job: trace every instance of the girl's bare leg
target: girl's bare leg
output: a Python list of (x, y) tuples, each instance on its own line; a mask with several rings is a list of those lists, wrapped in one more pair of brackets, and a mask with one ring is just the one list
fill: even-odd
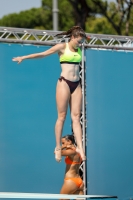
[(82, 102), (82, 93), (80, 85), (79, 85), (73, 93), (72, 93), (70, 101), (70, 105), (71, 113), (72, 123), (74, 135), (76, 139), (77, 145), (77, 150), (80, 154), (82, 158), (82, 160), (86, 160), (86, 157), (83, 149), (82, 142), (82, 131), (80, 121), (81, 108)]
[(67, 112), (68, 105), (70, 97), (70, 91), (68, 87), (68, 86), (65, 81), (62, 80), (57, 82), (56, 95), (57, 108), (58, 114), (58, 118), (56, 122), (55, 129), (56, 142), (55, 155), (56, 160), (59, 162), (61, 161), (61, 139), (63, 127), (65, 119)]

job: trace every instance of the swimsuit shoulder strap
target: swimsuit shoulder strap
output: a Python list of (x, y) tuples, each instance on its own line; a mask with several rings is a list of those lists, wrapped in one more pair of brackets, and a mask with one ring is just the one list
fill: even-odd
[(65, 44), (66, 44), (65, 50), (69, 50), (69, 46), (67, 41)]

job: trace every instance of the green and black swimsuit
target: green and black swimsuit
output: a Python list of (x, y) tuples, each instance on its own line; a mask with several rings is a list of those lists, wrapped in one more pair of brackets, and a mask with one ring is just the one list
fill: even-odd
[[(60, 62), (61, 64), (65, 63), (70, 64), (79, 64), (81, 61), (82, 55), (82, 53), (79, 47), (77, 52), (74, 52), (70, 51), (68, 44), (67, 42), (66, 45), (66, 46), (64, 54), (60, 56)], [(80, 80), (79, 80), (75, 82), (70, 81), (66, 79), (62, 76), (58, 79), (61, 81), (62, 81), (62, 79), (68, 84), (70, 91), (71, 95), (73, 93), (79, 84), (80, 82)]]

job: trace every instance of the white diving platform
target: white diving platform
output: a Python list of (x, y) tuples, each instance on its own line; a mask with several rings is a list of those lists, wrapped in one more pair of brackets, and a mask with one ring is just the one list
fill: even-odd
[(0, 198), (7, 199), (13, 198), (13, 199), (17, 198), (22, 199), (99, 199), (114, 198), (118, 198), (117, 196), (113, 196), (101, 195), (75, 195), (59, 194), (55, 194), (39, 193), (25, 193), (9, 192), (0, 192)]

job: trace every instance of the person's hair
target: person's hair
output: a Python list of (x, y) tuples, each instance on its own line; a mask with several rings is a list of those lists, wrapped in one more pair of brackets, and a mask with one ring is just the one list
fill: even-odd
[(86, 40), (87, 37), (83, 29), (79, 26), (73, 26), (72, 28), (67, 31), (60, 33), (54, 36), (63, 36), (64, 34), (64, 37), (70, 37), (71, 39), (71, 36), (74, 36), (75, 38), (81, 36), (79, 37), (84, 37)]
[(61, 138), (63, 138), (67, 140), (69, 140), (73, 143), (72, 144), (76, 145), (76, 144), (75, 140), (74, 135), (66, 135)]

